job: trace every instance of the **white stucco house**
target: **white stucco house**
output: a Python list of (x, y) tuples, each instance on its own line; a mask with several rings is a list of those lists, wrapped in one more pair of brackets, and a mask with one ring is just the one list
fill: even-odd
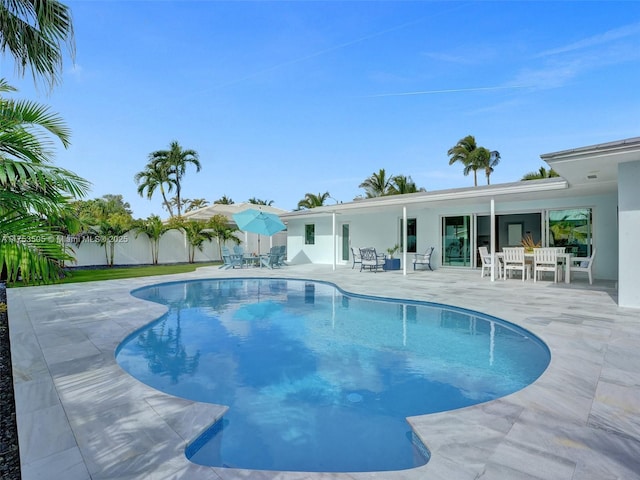
[(478, 247), (485, 245), (492, 251), (500, 251), (503, 246), (519, 245), (525, 235), (543, 246), (564, 246), (576, 256), (587, 257), (597, 247), (593, 270), (595, 279), (617, 281), (620, 307), (640, 308), (640, 252), (636, 251), (640, 235), (640, 136), (635, 138), (540, 155), (542, 159), (561, 176), (556, 178), (374, 198), (280, 214), (281, 219), (287, 224), (287, 259), (290, 263), (343, 264), (351, 264), (351, 248), (371, 246), (382, 252), (397, 244), (403, 245), (400, 255), (403, 273), (410, 269), (414, 252), (423, 252), (431, 246), (435, 247), (435, 266), (441, 268), (477, 268), (480, 261), (477, 255)]

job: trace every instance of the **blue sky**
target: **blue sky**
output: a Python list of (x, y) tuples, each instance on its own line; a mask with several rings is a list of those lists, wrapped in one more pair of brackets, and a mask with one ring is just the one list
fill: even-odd
[(145, 166), (149, 152), (167, 148), (173, 140), (200, 153), (202, 171), (189, 170), (184, 179), (183, 196), (212, 201), (226, 195), (238, 203), (253, 197), (273, 201), (276, 207), (293, 210), (306, 193), (328, 192), (339, 201), (349, 201), (364, 192), (357, 185), (382, 167), (390, 174), (406, 174), (428, 191), (473, 185), (473, 178), (463, 176), (461, 165), (448, 166), (447, 150), (465, 135), (475, 135), (478, 144), (500, 152), (502, 159), (491, 178), (492, 183), (512, 182), (543, 165), (540, 154), (640, 135), (640, 2), (408, 1), (274, 1), (181, 1), (70, 1), (76, 33), (77, 59), (65, 65), (62, 84), (50, 94), (34, 86), (30, 77), (16, 78), (10, 58), (2, 58), (2, 75), (20, 89), (18, 97), (36, 99), (61, 114), (73, 131), (71, 148), (58, 150), (56, 163), (83, 176), (94, 184), (89, 198), (121, 193), (139, 218), (155, 212), (166, 218), (159, 196), (150, 201), (137, 195), (133, 176)]

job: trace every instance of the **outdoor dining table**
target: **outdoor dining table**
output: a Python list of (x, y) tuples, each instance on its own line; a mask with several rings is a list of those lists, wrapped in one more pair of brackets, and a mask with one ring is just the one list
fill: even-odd
[[(562, 261), (563, 267), (564, 283), (570, 283), (571, 279), (570, 268), (569, 268), (572, 255), (571, 251), (564, 253), (557, 253), (557, 257), (559, 261)], [(534, 254), (533, 252), (524, 252), (525, 262), (533, 264)], [(502, 262), (504, 257), (504, 252), (496, 252), (496, 258)]]

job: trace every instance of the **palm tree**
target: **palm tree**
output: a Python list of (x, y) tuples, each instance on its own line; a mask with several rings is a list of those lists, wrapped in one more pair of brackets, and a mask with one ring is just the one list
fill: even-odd
[(234, 204), (234, 202), (231, 198), (226, 196), (227, 195), (223, 195), (220, 199), (214, 201), (213, 203), (216, 204), (222, 204), (229, 205)]
[(154, 265), (158, 264), (159, 250), (160, 240), (163, 234), (173, 228), (168, 225), (164, 224), (158, 215), (150, 215), (147, 219), (137, 222), (134, 227), (136, 231), (136, 239), (140, 233), (146, 234), (149, 240), (151, 247), (152, 262)]
[(319, 193), (317, 195), (310, 193), (305, 194), (305, 199), (298, 201), (298, 209), (311, 209), (317, 207), (323, 206), (325, 201), (330, 197), (329, 191), (324, 193)]
[(521, 180), (524, 181), (542, 179), (546, 178), (559, 177), (560, 175), (552, 169), (547, 170), (543, 165), (537, 172), (530, 172), (524, 175)]
[(134, 178), (135, 181), (138, 185), (138, 193), (142, 198), (146, 192), (146, 196), (150, 201), (157, 188), (162, 196), (164, 206), (172, 217), (174, 216), (171, 201), (166, 197), (167, 192), (172, 192), (175, 182), (170, 176), (168, 168), (161, 162), (150, 160), (143, 171), (137, 173)]
[[(20, 275), (25, 282), (33, 281), (49, 283), (59, 278), (61, 263), (72, 258), (59, 240), (64, 231), (73, 231), (77, 225), (71, 214), (70, 199), (85, 196), (90, 183), (68, 170), (51, 165), (52, 155), (47, 134), (54, 135), (66, 148), (69, 144), (69, 131), (60, 118), (45, 107), (29, 101), (16, 101), (0, 97), (0, 270), (2, 277), (14, 283)], [(0, 92), (16, 91), (4, 81), (0, 80)]]
[(387, 177), (385, 169), (380, 169), (378, 173), (374, 173), (368, 178), (363, 181), (359, 186), (359, 188), (364, 188), (366, 192), (366, 197), (371, 198), (388, 195), (392, 182), (392, 177)]
[(222, 256), (222, 245), (229, 241), (233, 241), (237, 246), (242, 242), (234, 234), (240, 230), (236, 226), (230, 224), (228, 219), (225, 215), (217, 214), (210, 218), (207, 224), (208, 227), (212, 232), (218, 243), (220, 259)]
[(98, 223), (91, 228), (92, 232), (88, 235), (96, 239), (99, 244), (105, 248), (105, 255), (108, 267), (114, 266), (115, 256), (115, 245), (122, 242), (125, 243), (129, 241), (126, 235), (133, 227), (131, 216), (123, 213), (117, 213), (106, 216), (100, 219)]
[[(206, 199), (202, 198), (192, 199), (186, 198), (182, 198), (181, 201), (183, 212), (186, 213), (203, 208), (209, 205), (209, 203)], [(168, 203), (173, 209), (173, 207), (177, 208), (177, 203), (178, 201), (176, 196), (169, 199)]]
[(393, 195), (413, 193), (427, 191), (423, 188), (418, 188), (415, 183), (410, 176), (401, 175), (397, 175), (392, 178), (391, 185), (389, 189), (389, 194)]
[(474, 186), (477, 186), (477, 171), (479, 167), (478, 165), (473, 163), (473, 153), (477, 148), (477, 144), (474, 136), (469, 135), (458, 141), (456, 145), (448, 150), (449, 161), (449, 165), (452, 165), (457, 162), (463, 163), (464, 167), (463, 173), (466, 177), (472, 170), (474, 174)]
[(270, 206), (275, 202), (272, 200), (266, 200), (258, 199), (255, 197), (253, 197), (248, 200), (248, 203), (258, 205)]
[(172, 228), (176, 228), (182, 230), (187, 239), (188, 247), (188, 263), (194, 263), (195, 259), (195, 253), (196, 249), (203, 251), (205, 241), (210, 240), (214, 237), (214, 233), (210, 227), (209, 223), (201, 220), (185, 220), (180, 217), (173, 217), (168, 223)]
[(490, 151), (484, 147), (479, 147), (473, 151), (470, 156), (470, 163), (477, 169), (484, 169), (487, 180), (487, 185), (490, 185), (490, 175), (494, 172), (494, 167), (498, 165), (500, 160), (500, 154), (496, 151)]
[[(169, 150), (161, 150), (150, 153), (149, 159), (154, 165), (159, 164), (157, 168), (164, 172), (168, 181), (175, 185), (176, 191), (176, 204), (177, 216), (180, 216), (182, 212), (182, 201), (181, 199), (182, 179), (189, 163), (196, 167), (196, 171), (199, 172), (201, 168), (197, 152), (190, 149), (183, 150), (177, 141), (171, 142)], [(169, 210), (171, 216), (173, 216), (171, 210)]]
[(59, 80), (59, 74), (62, 69), (62, 57), (61, 44), (66, 43), (73, 58), (75, 54), (74, 37), (70, 9), (56, 0), (0, 0), (0, 50), (4, 53), (9, 52), (16, 61), (16, 67), (19, 74), (23, 75), (27, 66), (32, 70), (34, 80), (38, 77), (43, 77), (52, 88)]

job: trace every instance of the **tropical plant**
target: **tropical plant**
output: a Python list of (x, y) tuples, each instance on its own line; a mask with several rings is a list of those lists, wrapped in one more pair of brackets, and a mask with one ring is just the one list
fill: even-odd
[(392, 257), (400, 250), (401, 246), (398, 244), (397, 244), (392, 247), (386, 249), (388, 250), (386, 250), (389, 255), (390, 258), (394, 258)]
[(319, 193), (317, 195), (310, 193), (306, 193), (304, 198), (298, 202), (298, 209), (310, 209), (323, 206), (325, 201), (330, 197), (329, 191), (324, 193)]
[(85, 234), (94, 239), (97, 243), (105, 248), (105, 254), (107, 265), (111, 267), (114, 265), (115, 257), (115, 246), (119, 243), (128, 243), (128, 238), (127, 233), (132, 229), (133, 224), (129, 215), (121, 214), (112, 214), (107, 217), (102, 219), (95, 225), (91, 227), (91, 231)]
[(134, 180), (138, 186), (138, 194), (142, 197), (146, 195), (147, 199), (151, 200), (156, 190), (160, 191), (163, 201), (163, 205), (169, 213), (171, 218), (174, 216), (171, 202), (167, 197), (167, 193), (172, 191), (175, 183), (170, 175), (170, 171), (167, 165), (159, 161), (150, 160), (143, 171), (139, 172), (134, 176)]
[[(181, 199), (183, 213), (186, 213), (203, 208), (209, 205), (209, 203), (206, 199), (202, 198), (192, 199), (185, 198)], [(177, 208), (177, 195), (168, 200), (172, 208)]]
[(543, 166), (536, 172), (530, 172), (524, 175), (521, 180), (524, 181), (542, 179), (546, 178), (559, 177), (560, 175), (551, 168), (548, 170)]
[(69, 8), (56, 0), (0, 0), (0, 50), (4, 53), (8, 52), (14, 57), (18, 74), (23, 75), (27, 66), (31, 69), (34, 79), (41, 76), (52, 88), (59, 80), (59, 74), (62, 69), (63, 58), (61, 45), (66, 43), (71, 56), (75, 56), (75, 50), (72, 20)]
[(449, 149), (447, 153), (449, 157), (449, 165), (452, 165), (458, 162), (462, 163), (464, 167), (463, 173), (467, 177), (472, 170), (474, 174), (474, 186), (477, 186), (477, 171), (480, 167), (476, 164), (474, 162), (473, 152), (477, 149), (477, 144), (474, 136), (469, 135), (459, 140), (455, 146)]
[(252, 204), (259, 205), (271, 206), (274, 202), (273, 200), (265, 200), (259, 199), (255, 197), (251, 197), (253, 198), (248, 199), (248, 203)]
[(186, 206), (184, 209), (185, 213), (207, 207), (210, 202), (203, 198), (197, 198), (195, 199), (184, 199), (182, 204)]
[(220, 258), (222, 258), (222, 246), (229, 241), (234, 242), (237, 246), (242, 242), (235, 235), (239, 230), (236, 225), (230, 224), (226, 216), (221, 214), (217, 214), (210, 218), (207, 225), (213, 233), (213, 235), (217, 240)]
[(401, 175), (397, 175), (391, 178), (391, 184), (389, 188), (388, 194), (392, 195), (414, 193), (426, 191), (424, 188), (418, 188), (415, 183), (410, 176)]
[(219, 199), (214, 201), (213, 203), (216, 204), (222, 204), (229, 205), (234, 204), (234, 201), (230, 198), (225, 195), (224, 195)]
[(136, 232), (136, 238), (142, 233), (146, 234), (149, 240), (151, 248), (152, 264), (157, 265), (158, 263), (160, 240), (163, 234), (172, 229), (172, 227), (162, 222), (161, 218), (157, 215), (150, 215), (147, 219), (136, 222), (133, 228)]
[[(27, 282), (52, 282), (60, 276), (62, 262), (73, 259), (65, 249), (60, 239), (63, 231), (74, 231), (77, 225), (71, 214), (69, 200), (86, 195), (90, 183), (72, 172), (52, 165), (51, 135), (60, 141), (65, 148), (69, 145), (69, 131), (61, 119), (46, 107), (30, 101), (17, 101), (0, 97), (0, 270), (2, 277), (13, 283), (20, 277)], [(16, 91), (4, 80), (0, 80), (0, 92)]]
[(538, 248), (542, 245), (541, 244), (540, 242), (535, 242), (531, 234), (527, 234), (522, 238), (521, 243), (521, 244), (525, 249), (525, 251), (530, 252), (532, 252), (534, 248)]
[(478, 147), (470, 154), (470, 164), (477, 170), (484, 170), (487, 180), (487, 185), (490, 185), (490, 175), (494, 172), (494, 167), (498, 165), (500, 161), (500, 154), (496, 151), (490, 151), (484, 147)]
[[(182, 185), (182, 180), (186, 172), (186, 168), (190, 164), (196, 167), (196, 171), (199, 172), (201, 167), (197, 152), (191, 149), (183, 149), (177, 141), (172, 141), (168, 150), (160, 150), (153, 152), (149, 155), (149, 163), (146, 168), (152, 166), (151, 170), (156, 170), (160, 172), (161, 183), (175, 186), (176, 194), (176, 212), (177, 216), (181, 216), (183, 202), (181, 197)], [(164, 202), (170, 214), (173, 218), (173, 211), (169, 206), (169, 202)]]
[(214, 233), (210, 227), (209, 222), (201, 220), (185, 220), (180, 217), (173, 217), (168, 223), (171, 227), (180, 229), (186, 237), (188, 245), (188, 263), (195, 263), (195, 254), (196, 250), (203, 251), (205, 241), (209, 241), (214, 237)]
[(359, 186), (359, 188), (364, 188), (366, 193), (366, 198), (373, 198), (388, 195), (392, 184), (392, 176), (387, 176), (385, 170), (386, 169), (380, 169), (377, 173), (375, 172), (368, 178), (363, 181)]

